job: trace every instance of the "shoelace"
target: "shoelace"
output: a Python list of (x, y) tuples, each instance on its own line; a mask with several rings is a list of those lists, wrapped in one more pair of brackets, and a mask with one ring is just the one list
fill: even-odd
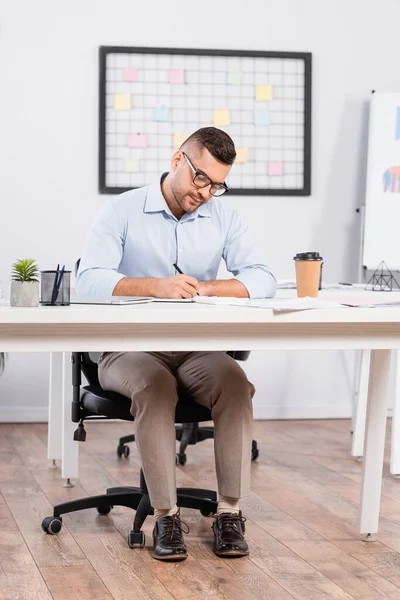
[(241, 529), (241, 524), (246, 522), (247, 519), (241, 515), (233, 513), (219, 513), (212, 515), (216, 519), (215, 526), (219, 520), (220, 528), (226, 530), (230, 529), (237, 533), (243, 534), (242, 527)]
[(182, 538), (182, 533), (188, 534), (190, 531), (188, 524), (180, 519), (180, 511), (176, 512), (171, 518), (166, 518), (164, 528), (165, 526), (165, 533), (170, 536), (170, 541), (173, 541), (174, 534), (178, 536), (180, 542)]

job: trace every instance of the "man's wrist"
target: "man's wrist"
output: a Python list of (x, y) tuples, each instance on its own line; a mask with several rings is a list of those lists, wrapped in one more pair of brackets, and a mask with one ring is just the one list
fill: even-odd
[(202, 282), (199, 282), (198, 294), (201, 296), (207, 296), (212, 295), (211, 292), (209, 282), (205, 281), (200, 281)]

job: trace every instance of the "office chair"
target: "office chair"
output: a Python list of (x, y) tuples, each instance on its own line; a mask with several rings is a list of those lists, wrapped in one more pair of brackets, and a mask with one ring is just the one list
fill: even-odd
[[(199, 422), (189, 422), (176, 426), (176, 439), (180, 442), (179, 451), (176, 456), (176, 464), (184, 466), (187, 460), (186, 449), (188, 445), (194, 445), (202, 440), (214, 438), (214, 427), (199, 427)], [(135, 435), (131, 434), (126, 436), (120, 437), (117, 448), (117, 454), (119, 458), (128, 458), (131, 450), (127, 444), (135, 441)], [(84, 354), (85, 358), (82, 363), (82, 369), (89, 382), (93, 381), (94, 385), (99, 386), (97, 375), (97, 364), (94, 368), (90, 364), (88, 354)], [(227, 353), (236, 360), (246, 361), (251, 351), (233, 351)], [(254, 439), (252, 442), (252, 461), (256, 460), (259, 455), (257, 443)], [(75, 266), (75, 275), (77, 274), (81, 259), (77, 259)]]
[[(73, 438), (77, 441), (86, 441), (86, 432), (84, 426), (84, 420), (117, 419), (135, 421), (130, 412), (131, 400), (123, 395), (102, 389), (98, 379), (98, 366), (88, 353), (76, 353), (72, 354), (72, 382), (73, 388), (72, 421), (79, 424)], [(47, 534), (57, 535), (62, 527), (62, 515), (88, 508), (96, 508), (99, 514), (108, 515), (114, 506), (125, 506), (136, 510), (132, 529), (128, 534), (128, 544), (130, 548), (145, 546), (145, 535), (141, 528), (148, 515), (154, 513), (150, 500), (144, 475), (141, 468), (139, 487), (118, 487), (106, 489), (106, 494), (83, 498), (59, 504), (54, 507), (53, 515), (43, 518), (42, 527)], [(204, 516), (210, 516), (217, 511), (217, 495), (215, 491), (195, 488), (177, 488), (177, 506), (196, 509)], [(211, 420), (211, 410), (197, 403), (190, 396), (180, 396), (176, 408), (175, 423), (192, 424)], [(90, 384), (81, 388), (81, 370)]]

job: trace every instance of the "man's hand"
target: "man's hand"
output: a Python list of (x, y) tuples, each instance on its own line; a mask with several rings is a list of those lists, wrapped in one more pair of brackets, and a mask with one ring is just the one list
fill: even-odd
[(170, 298), (174, 299), (187, 298), (193, 298), (198, 292), (199, 282), (194, 278), (188, 275), (182, 274), (165, 278), (154, 279), (154, 296), (160, 298)]

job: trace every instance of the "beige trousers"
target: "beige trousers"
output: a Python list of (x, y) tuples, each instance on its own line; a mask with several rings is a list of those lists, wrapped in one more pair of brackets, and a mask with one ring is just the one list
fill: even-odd
[(99, 379), (102, 387), (129, 397), (132, 401), (131, 410), (136, 422), (136, 441), (153, 508), (168, 509), (176, 504), (176, 465), (175, 410), (179, 391), (191, 395), (196, 402), (209, 408), (214, 422), (214, 442), (218, 491), (224, 496), (239, 498), (248, 494), (250, 489), (251, 448), (252, 432), (252, 399), (255, 390), (236, 361), (223, 352), (116, 352), (103, 354), (99, 362)]

